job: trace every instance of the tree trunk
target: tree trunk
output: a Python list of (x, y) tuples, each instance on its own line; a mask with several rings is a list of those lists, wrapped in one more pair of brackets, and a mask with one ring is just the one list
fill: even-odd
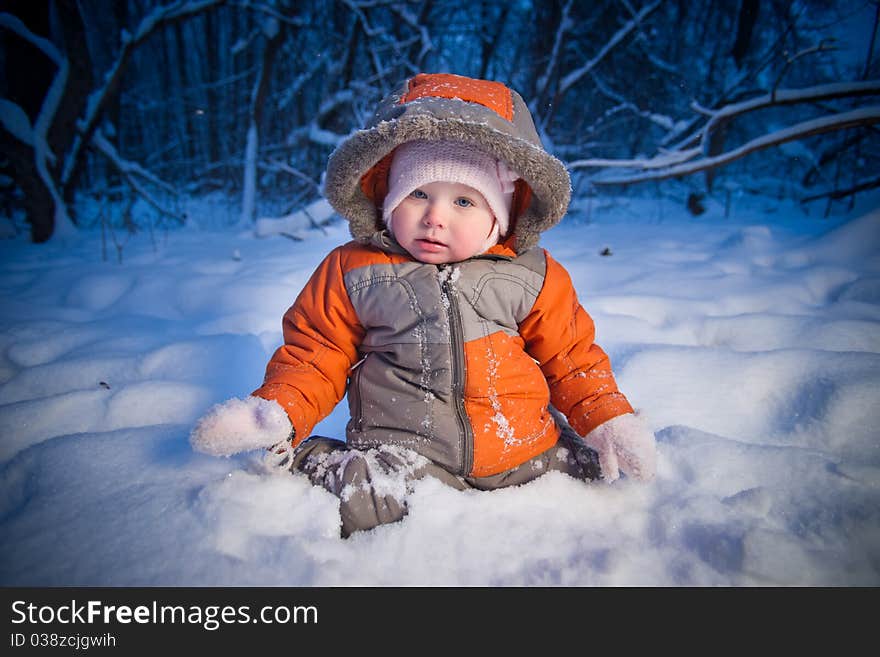
[(30, 227), (31, 240), (36, 243), (46, 242), (52, 235), (54, 227), (54, 206), (51, 193), (40, 176), (35, 166), (33, 148), (21, 142), (4, 130), (0, 130), (0, 150), (9, 157), (9, 163), (0, 170), (11, 177), (22, 192), (25, 215)]
[[(409, 53), (406, 59), (413, 63), (418, 69), (422, 70), (424, 66), (424, 53), (422, 52), (423, 44), (419, 42), (410, 47)], [(433, 9), (433, 4), (432, 0), (427, 0), (421, 4), (421, 6), (417, 21), (420, 26), (425, 26)]]
[(185, 161), (195, 160), (197, 151), (196, 136), (193, 123), (193, 114), (194, 108), (188, 101), (187, 94), (190, 88), (190, 83), (187, 64), (187, 42), (182, 32), (182, 25), (178, 23), (173, 26), (172, 35), (175, 64), (173, 64), (176, 74), (177, 92), (179, 107), (178, 112), (180, 137), (182, 142), (181, 146)]
[(362, 27), (356, 17), (352, 19), (346, 52), (346, 59), (342, 70), (341, 79), (342, 83), (340, 88), (347, 88), (354, 77), (354, 69), (357, 58), (356, 56), (359, 48), (359, 38), (361, 33)]
[[(487, 78), (489, 67), (496, 54), (507, 19), (510, 9), (510, 4), (505, 2), (500, 11), (500, 15), (494, 22), (496, 26), (493, 34), (490, 39), (487, 35), (483, 35), (480, 71), (478, 75), (479, 78)], [(484, 24), (488, 26), (493, 21), (487, 13), (485, 4), (482, 9)]]
[[(55, 5), (63, 35), (65, 51), (70, 67), (67, 83), (53, 123), (48, 135), (50, 147), (57, 159), (51, 173), (56, 180), (60, 180), (63, 167), (63, 155), (67, 153), (76, 136), (76, 121), (83, 112), (90, 92), (93, 87), (92, 63), (86, 38), (85, 26), (76, 0), (56, 0)], [(62, 195), (68, 206), (73, 199), (73, 192), (82, 173), (82, 160), (61, 190)], [(118, 118), (118, 101), (114, 108)]]
[[(716, 128), (710, 135), (708, 140), (706, 156), (712, 158), (724, 152), (726, 137), (729, 121), (725, 120), (719, 122)], [(705, 184), (707, 193), (711, 193), (716, 173), (716, 169), (708, 169), (705, 173)]]
[(741, 68), (744, 60), (748, 52), (759, 9), (759, 4), (758, 0), (741, 0), (737, 24), (737, 31), (735, 41), (731, 53), (738, 68)]
[(259, 143), (259, 132), (263, 114), (263, 109), (270, 84), (272, 70), (276, 54), (284, 38), (284, 27), (279, 24), (268, 39), (263, 52), (261, 64), (252, 97), (249, 126), (245, 154), (243, 197), (241, 223), (246, 226), (251, 224), (255, 220), (257, 163)]
[(204, 81), (207, 85), (206, 94), (207, 108), (207, 133), (208, 164), (215, 164), (219, 159), (217, 117), (219, 110), (217, 100), (217, 96), (211, 76), (218, 77), (221, 70), (219, 55), (220, 49), (215, 45), (222, 42), (214, 12), (208, 12), (205, 17), (206, 25), (205, 31), (208, 36), (209, 42), (207, 46), (207, 66), (208, 74)]
[[(53, 80), (56, 67), (48, 57), (33, 45), (16, 34), (4, 30), (2, 37), (5, 86), (4, 95), (23, 109), (32, 125), (40, 112), (45, 95)], [(54, 204), (51, 196), (35, 165), (33, 147), (20, 141), (10, 133), (0, 129), (0, 146), (7, 157), (0, 171), (10, 176), (22, 192), (26, 219), (30, 226), (31, 238), (33, 242), (44, 242), (51, 237), (54, 225)], [(3, 10), (19, 18), (35, 35), (49, 38), (49, 9), (47, 2), (29, 2), (25, 3), (12, 3)], [(19, 62), (28, 62), (28, 66), (22, 66)]]
[(878, 24), (880, 24), (880, 3), (876, 3), (874, 22), (870, 40), (866, 53), (866, 57), (862, 73), (859, 78), (862, 80), (867, 80), (870, 72), (870, 68), (873, 57), (873, 53), (876, 41), (878, 29)]

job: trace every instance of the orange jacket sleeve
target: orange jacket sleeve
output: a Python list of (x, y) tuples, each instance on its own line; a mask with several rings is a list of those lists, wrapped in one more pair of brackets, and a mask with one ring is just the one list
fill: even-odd
[(331, 412), (344, 396), (348, 374), (357, 357), (357, 349), (363, 338), (364, 333), (345, 288), (343, 262), (344, 246), (331, 252), (314, 273), (291, 307), (284, 315), (282, 323), (284, 344), (275, 351), (267, 366), (263, 385), (251, 394), (278, 402), (287, 413), (295, 430), (294, 446), (309, 437), (314, 426)]
[(529, 315), (524, 319), (519, 328), (529, 354), (538, 361), (549, 385), (552, 404), (567, 417), (573, 428), (582, 436), (613, 417), (634, 411), (625, 397), (618, 389), (607, 354), (594, 342), (595, 330), (593, 321), (579, 302), (568, 272), (546, 252), (546, 273), (543, 287)]

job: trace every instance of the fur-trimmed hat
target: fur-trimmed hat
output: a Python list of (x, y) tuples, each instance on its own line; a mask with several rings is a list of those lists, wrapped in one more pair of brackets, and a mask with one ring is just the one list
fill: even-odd
[(388, 175), (395, 149), (402, 144), (417, 140), (461, 142), (507, 164), (520, 177), (515, 186), (510, 223), (515, 240), (513, 247), (519, 253), (537, 245), (541, 233), (556, 224), (566, 212), (571, 194), (570, 178), (563, 164), (544, 149), (526, 104), (518, 93), (499, 82), (469, 78), (450, 74), (420, 74), (408, 80), (382, 101), (366, 127), (357, 131), (340, 143), (329, 158), (324, 187), (325, 195), (335, 210), (349, 221), (352, 236), (364, 239), (383, 229), (382, 208), (389, 184)]

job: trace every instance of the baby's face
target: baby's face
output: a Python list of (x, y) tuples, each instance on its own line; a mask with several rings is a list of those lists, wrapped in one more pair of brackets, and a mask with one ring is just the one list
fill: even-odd
[(393, 233), (399, 244), (418, 260), (426, 263), (439, 264), (462, 261), (482, 252), (492, 231), (495, 219), (484, 197), (474, 189), (461, 183), (434, 182), (420, 186), (406, 197), (392, 212)]

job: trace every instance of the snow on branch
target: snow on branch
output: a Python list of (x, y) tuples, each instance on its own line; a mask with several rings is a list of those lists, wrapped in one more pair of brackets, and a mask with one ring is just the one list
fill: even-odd
[(409, 63), (414, 70), (420, 68), (421, 63), (430, 51), (434, 49), (434, 45), (429, 32), (427, 26), (420, 24), (415, 16), (414, 16), (404, 7), (396, 5), (392, 5), (390, 9), (402, 19), (402, 20), (419, 33), (418, 41), (421, 40), (421, 48), (416, 58), (416, 64)]
[(680, 139), (676, 145), (669, 147), (672, 151), (706, 142), (710, 133), (722, 123), (742, 114), (774, 106), (813, 102), (849, 97), (856, 97), (880, 94), (880, 79), (854, 82), (832, 83), (797, 89), (777, 89), (772, 92), (751, 98), (747, 100), (726, 105), (716, 110), (703, 107), (694, 101), (691, 105), (691, 109), (708, 118), (708, 122), (697, 130)]
[[(688, 175), (722, 166), (760, 150), (792, 141), (832, 131), (880, 123), (880, 106), (871, 106), (802, 122), (754, 139), (733, 150), (711, 157), (702, 158), (692, 162), (672, 166), (660, 170), (628, 177), (610, 178), (593, 181), (598, 185), (619, 185), (661, 180)], [(647, 161), (631, 160), (633, 168), (650, 168)], [(594, 161), (588, 161), (592, 167)]]
[(0, 26), (10, 30), (42, 51), (57, 66), (57, 71), (44, 98), (39, 112), (32, 127), (30, 143), (34, 150), (34, 161), (37, 172), (52, 197), (54, 206), (54, 224), (56, 234), (63, 236), (72, 233), (74, 229), (66, 210), (66, 205), (58, 188), (49, 171), (49, 163), (54, 164), (56, 157), (51, 151), (48, 141), (48, 134), (64, 92), (69, 72), (69, 62), (50, 41), (32, 33), (20, 19), (7, 13), (1, 13), (0, 18)]
[(698, 147), (686, 150), (668, 151), (649, 159), (640, 158), (630, 159), (610, 159), (594, 158), (572, 161), (566, 165), (571, 169), (600, 168), (626, 168), (644, 170), (660, 169), (679, 164), (697, 157), (702, 153), (702, 149)]
[[(870, 107), (863, 113), (847, 112), (805, 122), (755, 139), (732, 151), (708, 157), (708, 144), (713, 133), (732, 119), (753, 111), (770, 107), (880, 94), (880, 79), (854, 82), (833, 83), (798, 89), (781, 89), (714, 110), (692, 105), (692, 109), (707, 117), (705, 124), (674, 147), (663, 151), (651, 158), (625, 159), (611, 159), (593, 158), (574, 161), (568, 164), (571, 169), (604, 168), (626, 168), (653, 172), (648, 174), (624, 178), (614, 178), (597, 181), (597, 184), (622, 184), (647, 180), (658, 180), (702, 171), (726, 164), (756, 150), (819, 133), (860, 125), (876, 123)], [(863, 122), (850, 123), (850, 117), (863, 117)], [(685, 165), (699, 156), (705, 156)]]
[(316, 192), (320, 193), (320, 184), (307, 174), (300, 170), (283, 161), (272, 159), (262, 162), (258, 162), (257, 166), (262, 170), (274, 172), (280, 172), (288, 174), (305, 182), (311, 186)]
[(176, 196), (178, 192), (170, 184), (160, 179), (137, 163), (121, 158), (112, 143), (107, 140), (100, 131), (97, 131), (93, 138), (93, 144), (97, 150), (106, 156), (121, 173), (127, 176), (138, 176)]
[(661, 0), (657, 0), (651, 4), (644, 7), (629, 21), (616, 32), (595, 56), (583, 65), (564, 76), (560, 82), (558, 92), (561, 96), (597, 66), (607, 54), (634, 30), (638, 27), (641, 22), (661, 5)]
[(292, 102), (311, 79), (325, 64), (325, 58), (315, 58), (309, 65), (307, 69), (292, 79), (282, 91), (276, 107), (277, 110), (283, 110)]
[(374, 39), (378, 39), (387, 36), (387, 30), (383, 27), (375, 28), (371, 26), (365, 11), (368, 5), (350, 0), (342, 0), (342, 4), (348, 7), (354, 14), (361, 25), (364, 34), (367, 38), (367, 47), (374, 70), (378, 77), (383, 77), (383, 68), (380, 57), (376, 50), (374, 43)]
[(367, 6), (355, 2), (351, 0), (342, 0), (342, 4), (348, 7), (356, 16), (363, 27), (364, 33), (367, 37), (372, 37), (384, 35), (386, 31), (384, 28), (373, 28), (370, 24), (365, 13), (361, 10)]
[(608, 113), (625, 110), (630, 111), (668, 131), (673, 130), (676, 126), (675, 120), (671, 117), (646, 110), (642, 110), (633, 102), (609, 87), (595, 72), (591, 72), (591, 77), (599, 92), (614, 101), (619, 105)]
[(357, 98), (353, 89), (342, 89), (335, 92), (322, 101), (316, 114), (307, 125), (297, 127), (288, 134), (288, 141), (292, 142), (299, 138), (306, 138), (312, 143), (335, 148), (346, 136), (321, 127), (322, 120), (340, 106), (352, 103)]
[(159, 179), (138, 164), (121, 158), (112, 144), (99, 131), (95, 131), (90, 142), (91, 146), (104, 155), (123, 176), (132, 188), (149, 204), (162, 214), (176, 219), (182, 223), (186, 222), (185, 217), (179, 213), (173, 211), (166, 208), (140, 184), (136, 177), (140, 177), (176, 196), (177, 192), (171, 185)]
[(29, 117), (20, 105), (5, 98), (0, 98), (0, 125), (17, 139), (28, 146), (33, 146), (34, 139)]
[(187, 2), (177, 2), (157, 7), (141, 20), (133, 35), (124, 29), (121, 35), (122, 47), (118, 57), (105, 75), (104, 84), (91, 95), (87, 104), (85, 115), (78, 123), (78, 134), (66, 158), (61, 176), (62, 186), (67, 184), (80, 157), (84, 146), (89, 142), (97, 127), (99, 121), (119, 84), (125, 69), (136, 47), (162, 26), (182, 20), (224, 3), (227, 0), (191, 0)]
[(53, 43), (45, 38), (35, 34), (16, 16), (6, 13), (0, 13), (0, 27), (4, 27), (15, 33), (24, 40), (27, 41), (39, 49), (57, 65), (60, 65), (64, 58)]
[(855, 82), (833, 83), (800, 89), (781, 89), (744, 101), (724, 106), (718, 110), (708, 112), (709, 120), (700, 132), (700, 141), (704, 143), (708, 140), (709, 134), (715, 129), (718, 124), (731, 118), (753, 111), (779, 105), (786, 105), (829, 100), (846, 97), (856, 97), (880, 94), (880, 80), (870, 80), (861, 82)]

